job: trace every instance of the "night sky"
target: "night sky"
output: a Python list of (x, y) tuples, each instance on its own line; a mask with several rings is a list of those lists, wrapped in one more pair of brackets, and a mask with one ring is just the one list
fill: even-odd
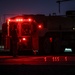
[[(1, 23), (4, 21), (4, 17), (8, 16), (10, 13), (11, 15), (10, 16), (12, 16), (14, 14), (43, 14), (48, 15), (54, 13), (59, 14), (58, 9), (58, 3), (55, 2), (58, 0), (0, 0), (0, 11)], [(75, 1), (73, 0), (74, 1), (70, 1), (62, 2), (61, 5), (61, 14), (64, 15), (66, 14), (64, 13), (68, 10), (75, 10)], [(6, 16), (3, 14), (7, 14)]]

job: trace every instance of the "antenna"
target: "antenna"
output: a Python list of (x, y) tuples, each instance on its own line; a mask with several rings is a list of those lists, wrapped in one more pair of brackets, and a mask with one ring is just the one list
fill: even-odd
[(55, 2), (58, 3), (59, 13), (60, 15), (60, 3), (62, 2), (69, 1), (73, 1), (71, 0), (59, 0)]

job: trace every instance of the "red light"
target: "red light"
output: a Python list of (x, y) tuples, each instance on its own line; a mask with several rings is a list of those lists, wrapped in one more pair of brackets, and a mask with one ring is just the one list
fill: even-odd
[(21, 39), (18, 41), (21, 42)]
[(67, 59), (69, 58), (65, 57), (65, 61), (67, 61)]
[(23, 41), (26, 41), (26, 38), (22, 38)]
[(23, 19), (20, 19), (20, 21), (23, 21)]
[(8, 22), (12, 20), (8, 19)]
[(17, 18), (16, 21), (19, 21)]
[(16, 21), (22, 22), (24, 20), (22, 19), (16, 19)]
[(38, 25), (38, 28), (41, 29), (42, 29), (42, 25)]
[(28, 21), (31, 22), (33, 20), (29, 18)]
[(7, 20), (10, 21), (10, 20), (11, 19)]
[(46, 62), (47, 61), (47, 57), (44, 57), (44, 61)]
[(53, 40), (53, 38), (51, 37), (49, 39), (51, 43)]
[(60, 58), (56, 56), (54, 57), (52, 57), (53, 62), (56, 61), (58, 62), (59, 60), (60, 62)]

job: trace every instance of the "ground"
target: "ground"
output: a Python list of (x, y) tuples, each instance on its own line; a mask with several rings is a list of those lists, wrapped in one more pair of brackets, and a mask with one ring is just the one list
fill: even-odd
[(3, 74), (1, 75), (8, 74), (17, 74), (32, 75), (40, 75), (44, 74), (51, 75), (49, 74), (54, 75), (74, 75), (75, 73), (75, 65), (74, 67), (75, 63), (75, 60), (74, 62), (75, 58), (74, 56), (19, 56), (14, 58), (13, 56), (2, 56), (1, 54), (0, 59), (0, 75)]

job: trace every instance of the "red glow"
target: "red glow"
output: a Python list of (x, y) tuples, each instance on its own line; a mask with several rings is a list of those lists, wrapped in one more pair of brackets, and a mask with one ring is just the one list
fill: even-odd
[(21, 42), (21, 39), (18, 41)]
[(9, 18), (8, 21), (11, 21)]
[(47, 57), (44, 57), (44, 61), (46, 62), (47, 61)]
[(28, 21), (31, 22), (33, 20), (29, 18)]
[(49, 38), (50, 40), (51, 43), (53, 40), (53, 38), (52, 37)]
[(17, 19), (10, 19), (12, 20), (8, 19), (8, 23), (9, 21), (14, 22), (24, 22), (22, 21), (28, 22), (32, 22), (32, 19), (31, 18), (27, 19), (19, 18), (15, 18)]
[(20, 21), (23, 21), (23, 19), (20, 19)]
[(17, 23), (19, 21), (20, 22), (24, 21), (22, 20), (24, 19), (16, 19)]
[(58, 57), (52, 57), (53, 62), (55, 61), (59, 62), (57, 61), (60, 61), (60, 58)]
[(26, 38), (22, 38), (23, 41), (26, 41)]
[(15, 20), (18, 21), (18, 19)]
[(67, 61), (67, 57), (65, 57), (65, 61)]
[(38, 28), (41, 29), (42, 29), (42, 25), (38, 25)]

